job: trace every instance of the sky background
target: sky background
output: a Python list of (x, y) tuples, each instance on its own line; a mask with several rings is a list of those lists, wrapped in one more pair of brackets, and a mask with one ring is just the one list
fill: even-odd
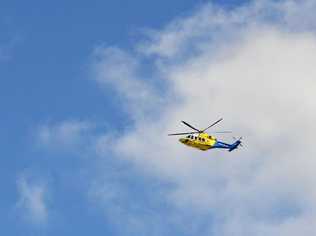
[[(315, 20), (316, 1), (235, 1), (231, 0), (205, 1), (178, 0), (172, 1), (101, 1), (34, 1), (28, 2), (4, 1), (0, 2), (0, 105), (1, 109), (0, 136), (1, 150), (0, 185), (1, 189), (0, 208), (0, 233), (4, 235), (250, 235), (312, 235), (316, 233), (315, 221), (316, 217), (315, 186), (316, 181), (313, 143), (315, 112), (315, 92), (316, 30)], [(221, 151), (201, 152), (184, 147), (174, 138), (167, 138), (166, 133), (188, 130), (178, 122), (185, 119), (201, 129), (221, 117), (225, 118), (218, 129), (233, 130), (235, 136), (244, 136), (245, 147), (229, 154)], [(231, 142), (231, 136), (220, 136), (224, 141)]]

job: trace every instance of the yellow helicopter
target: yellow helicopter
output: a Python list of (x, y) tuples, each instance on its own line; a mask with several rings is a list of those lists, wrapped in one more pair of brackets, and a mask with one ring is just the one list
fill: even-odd
[[(168, 134), (169, 136), (178, 135), (187, 135), (187, 136), (179, 139), (180, 142), (188, 146), (196, 148), (205, 151), (209, 149), (216, 149), (214, 148), (226, 149), (230, 152), (234, 150), (240, 146), (242, 146), (241, 141), (242, 137), (241, 137), (233, 143), (231, 144), (219, 141), (213, 136), (208, 134), (209, 133), (205, 133), (206, 130), (214, 126), (218, 123), (224, 119), (222, 118), (221, 118), (206, 128), (202, 130), (200, 130), (194, 127), (188, 123), (184, 121), (181, 121), (181, 122), (195, 131), (193, 132), (176, 133)], [(231, 131), (223, 131), (221, 132), (213, 132), (216, 133), (231, 133)]]

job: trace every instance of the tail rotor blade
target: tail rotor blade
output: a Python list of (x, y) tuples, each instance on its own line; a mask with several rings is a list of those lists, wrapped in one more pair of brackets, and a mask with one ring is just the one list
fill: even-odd
[(234, 136), (232, 137), (234, 140), (240, 140), (238, 141), (242, 140), (242, 137), (241, 137), (238, 139)]

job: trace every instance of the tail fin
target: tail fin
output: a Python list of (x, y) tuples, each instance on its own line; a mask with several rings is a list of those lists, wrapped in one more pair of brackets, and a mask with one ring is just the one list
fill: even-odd
[(240, 144), (241, 146), (241, 138), (239, 139), (232, 144), (231, 144), (229, 149), (227, 150), (230, 152), (236, 149), (236, 147), (237, 149)]

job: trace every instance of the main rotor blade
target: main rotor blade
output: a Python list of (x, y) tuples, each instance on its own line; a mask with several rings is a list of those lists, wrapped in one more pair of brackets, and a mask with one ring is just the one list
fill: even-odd
[(211, 132), (214, 133), (232, 133), (232, 131), (218, 131), (216, 132)]
[(187, 123), (188, 122), (183, 121), (181, 122), (194, 130), (199, 131), (197, 132), (201, 132), (201, 131)]
[(205, 132), (205, 131), (218, 123), (224, 119), (222, 118), (221, 118), (215, 122), (208, 127), (201, 131), (204, 132)]
[(177, 135), (183, 135), (188, 134), (192, 134), (201, 133), (199, 132), (186, 132), (182, 133), (176, 133), (168, 134), (168, 136)]

